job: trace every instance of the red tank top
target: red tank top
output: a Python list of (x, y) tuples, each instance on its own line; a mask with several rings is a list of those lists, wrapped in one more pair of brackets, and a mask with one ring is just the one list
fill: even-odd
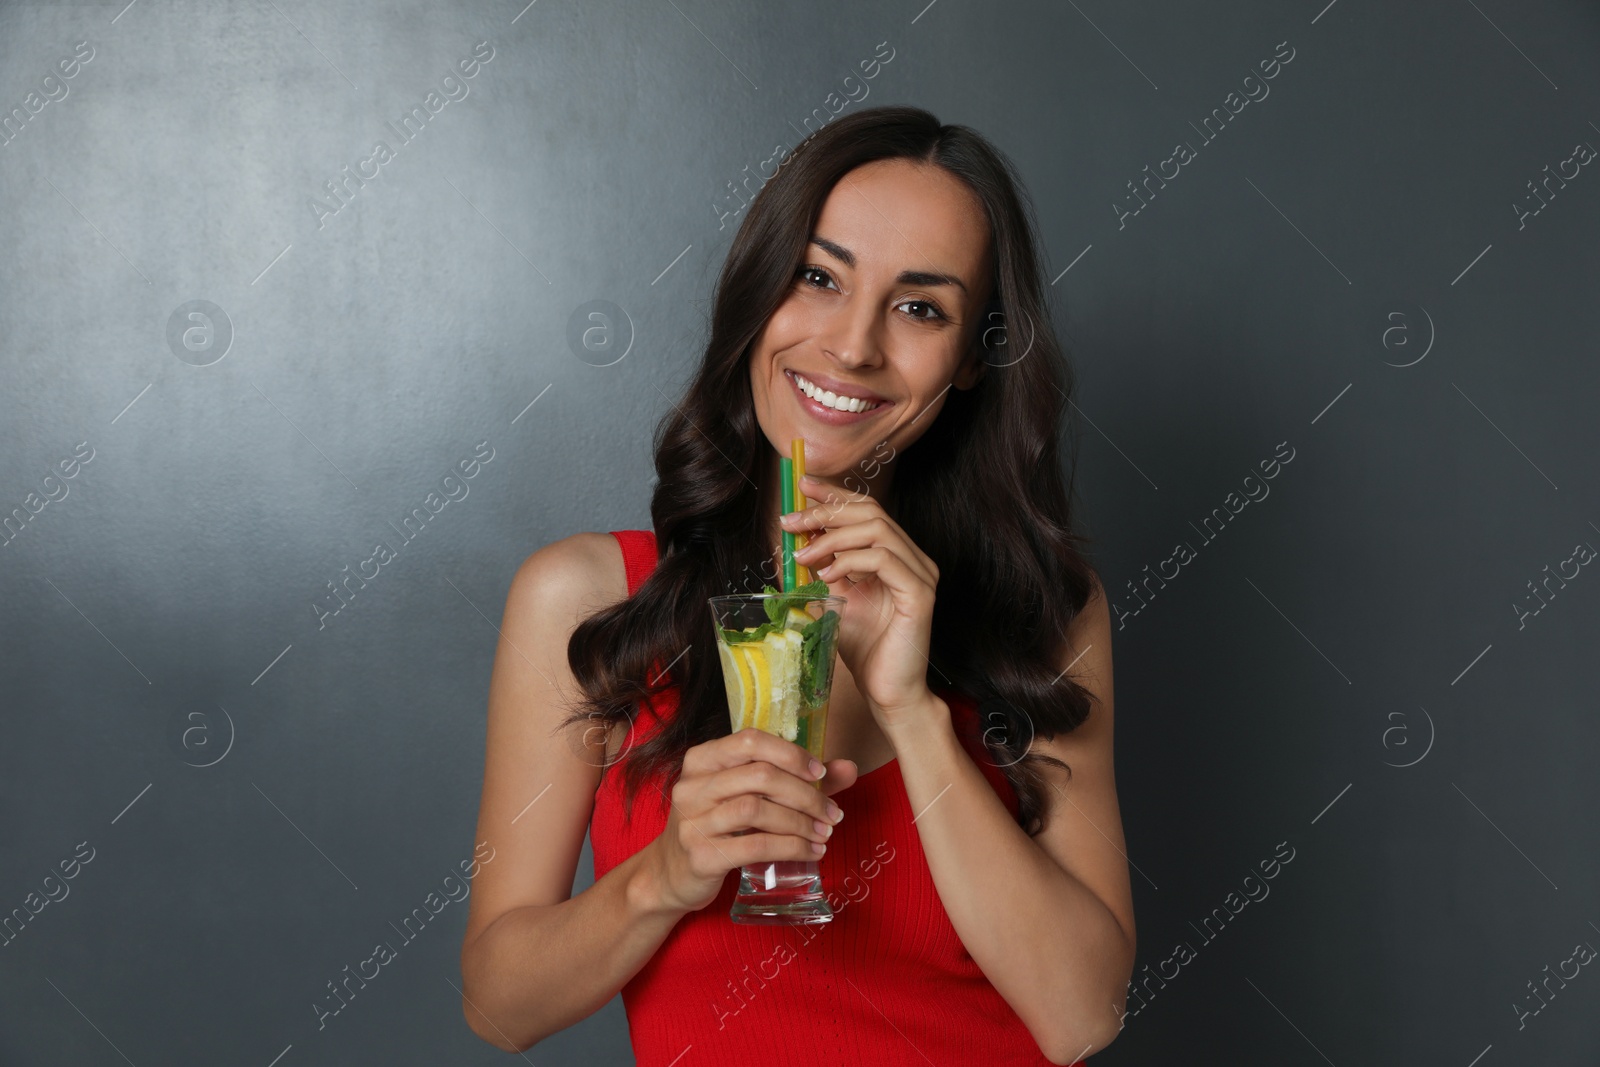
[[(942, 905), (925, 858), (896, 759), (832, 796), (846, 812), (819, 864), (834, 921), (813, 927), (735, 925), (728, 916), (739, 878), (731, 870), (716, 901), (682, 917), (649, 961), (621, 990), (639, 1067), (703, 1067), (707, 1065), (827, 1067), (834, 1064), (919, 1067), (929, 1064), (1043, 1065), (1049, 1063), (1021, 1020), (965, 950)], [(595, 798), (590, 834), (596, 880), (660, 835), (668, 822), (664, 796), (647, 781), (635, 796), (630, 819), (624, 818), (622, 776), (612, 768), (605, 773)], [(943, 689), (964, 747), (1014, 816), (1016, 795), (982, 744), (971, 699)], [(658, 559), (653, 531), (613, 531), (623, 550), (630, 597), (651, 573)], [(669, 688), (641, 706), (621, 751), (651, 735), (677, 708), (677, 690)]]

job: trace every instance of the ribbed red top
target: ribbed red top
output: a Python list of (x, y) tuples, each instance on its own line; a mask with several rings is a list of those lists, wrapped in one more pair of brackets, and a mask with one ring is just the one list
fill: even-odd
[[(729, 916), (739, 877), (731, 870), (718, 898), (702, 910), (683, 916), (647, 964), (621, 990), (639, 1067), (821, 1067), (868, 1064), (873, 1067), (1049, 1064), (1028, 1030), (964, 948), (940, 901), (918, 837), (897, 761), (892, 760), (833, 796), (846, 813), (819, 864), (834, 920), (821, 926), (778, 927), (734, 924)], [(624, 818), (621, 774), (606, 771), (596, 796), (590, 832), (596, 880), (661, 834), (667, 823), (667, 805), (660, 789), (647, 782), (635, 796), (630, 820)], [(1016, 795), (981, 743), (973, 701), (952, 691), (939, 692), (950, 706), (963, 745), (1014, 816)], [(657, 556), (654, 534), (646, 530), (612, 532), (623, 547), (630, 597), (655, 567)], [(623, 749), (648, 737), (677, 710), (677, 689), (668, 689), (641, 707)]]

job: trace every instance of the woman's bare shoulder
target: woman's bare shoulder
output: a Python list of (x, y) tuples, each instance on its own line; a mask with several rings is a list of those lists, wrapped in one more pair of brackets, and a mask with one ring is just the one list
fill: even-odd
[[(580, 694), (570, 667), (568, 649), (573, 629), (596, 611), (626, 597), (626, 576), (619, 542), (607, 533), (579, 533), (557, 540), (533, 552), (520, 564), (511, 582), (489, 687), (483, 786), (478, 819), (478, 840), (493, 841), (498, 858), (475, 878), (462, 954), (500, 916), (522, 905), (552, 905), (570, 897), (605, 753), (583, 723), (568, 722)], [(576, 726), (562, 738), (557, 736), (565, 726)]]
[[(576, 690), (567, 652), (575, 628), (597, 612), (627, 597), (625, 564), (618, 541), (608, 533), (573, 533), (536, 550), (521, 563), (511, 582), (505, 606), (490, 693), (490, 747), (492, 756), (500, 743), (495, 739), (514, 735), (492, 728), (501, 719), (547, 731), (560, 727), (570, 710), (569, 703)], [(538, 742), (526, 737), (521, 743), (541, 745), (546, 734), (541, 731)], [(532, 752), (519, 751), (517, 758), (526, 762)]]
[(544, 608), (563, 607), (582, 617), (627, 597), (627, 577), (620, 544), (610, 533), (583, 531), (555, 541), (530, 554), (519, 567), (512, 584), (512, 597)]

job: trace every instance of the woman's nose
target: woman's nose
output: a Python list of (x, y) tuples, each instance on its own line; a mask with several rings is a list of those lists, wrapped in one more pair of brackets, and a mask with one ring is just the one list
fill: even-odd
[(855, 369), (864, 366), (876, 366), (882, 359), (882, 341), (876, 316), (871, 308), (858, 307), (840, 311), (823, 343), (823, 350), (842, 368)]

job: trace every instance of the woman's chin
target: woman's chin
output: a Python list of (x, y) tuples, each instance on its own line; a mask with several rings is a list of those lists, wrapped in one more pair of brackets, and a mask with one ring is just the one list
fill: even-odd
[(763, 431), (769, 443), (779, 457), (789, 457), (794, 439), (800, 437), (805, 439), (805, 474), (839, 486), (853, 473), (864, 483), (863, 471), (873, 469), (872, 461), (881, 443), (875, 439), (864, 446), (854, 439), (849, 442), (849, 451), (845, 450), (846, 441), (831, 438), (851, 436), (848, 429), (814, 425), (796, 429), (787, 436), (775, 439), (774, 434)]
[[(852, 469), (850, 457), (844, 457), (841, 461), (824, 443), (806, 437), (804, 454), (805, 464), (805, 474), (814, 478), (836, 483)], [(781, 446), (774, 445), (775, 450), (781, 457), (790, 457), (794, 436), (784, 440)], [(796, 433), (795, 437), (805, 436)]]

